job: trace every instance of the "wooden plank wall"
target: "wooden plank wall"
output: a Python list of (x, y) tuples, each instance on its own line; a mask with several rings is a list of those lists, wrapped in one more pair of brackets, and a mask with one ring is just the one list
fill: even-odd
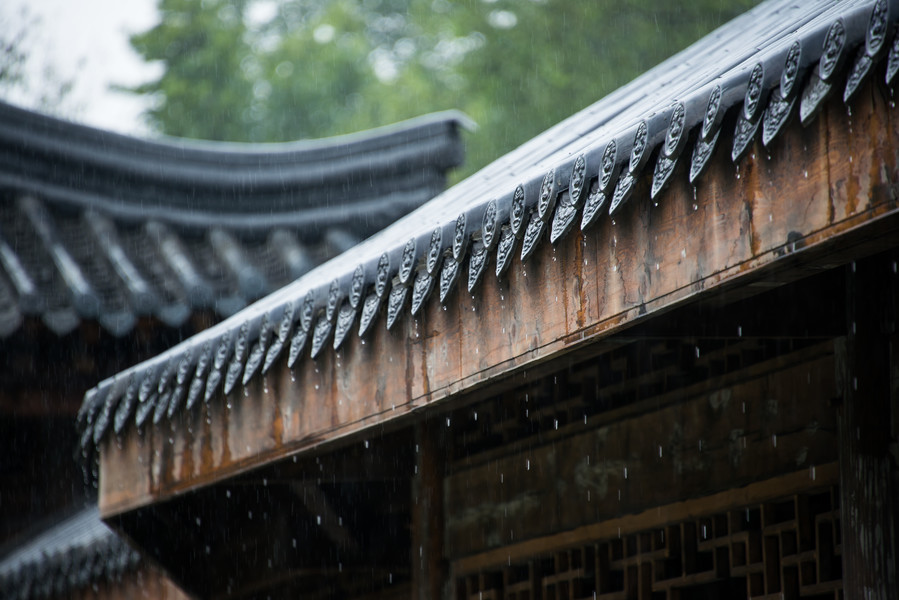
[(643, 403), (645, 412), (626, 418), (607, 421), (602, 414), (586, 423), (575, 423), (536, 446), (522, 447), (450, 474), (445, 481), (446, 553), (452, 560), (673, 503), (685, 498), (703, 496), (805, 469), (809, 485), (814, 485), (816, 467), (837, 461), (836, 412), (830, 402), (835, 393), (833, 345), (826, 343), (752, 367), (741, 381), (656, 409), (654, 399)]

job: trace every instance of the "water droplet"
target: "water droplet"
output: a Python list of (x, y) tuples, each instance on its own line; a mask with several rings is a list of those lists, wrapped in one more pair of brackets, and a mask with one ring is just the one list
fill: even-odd
[(804, 170), (804, 178), (807, 179), (808, 179), (808, 171), (806, 170)]
[(294, 382), (296, 381), (295, 376), (295, 372), (292, 370), (290, 370), (290, 373), (291, 381)]
[(530, 463), (529, 459), (526, 459), (526, 470), (530, 471)]
[(449, 427), (451, 426), (451, 421), (450, 417), (447, 417), (446, 420), (446, 426)]
[(686, 250), (684, 247), (681, 252), (682, 259), (686, 257)]
[(810, 476), (812, 480), (815, 480), (816, 478), (816, 470), (814, 465), (813, 464), (810, 468)]
[(742, 327), (740, 326), (738, 326), (737, 331), (738, 337), (742, 337)]
[(364, 440), (364, 446), (367, 450), (369, 447), (369, 442), (368, 440)]
[(700, 356), (700, 349), (697, 345), (695, 348), (695, 352), (696, 358), (699, 358)]
[(624, 474), (624, 479), (627, 479), (628, 477), (628, 471), (627, 467), (624, 467), (623, 476)]
[(772, 441), (773, 447), (777, 448), (777, 436), (778, 435), (774, 434), (772, 436)]

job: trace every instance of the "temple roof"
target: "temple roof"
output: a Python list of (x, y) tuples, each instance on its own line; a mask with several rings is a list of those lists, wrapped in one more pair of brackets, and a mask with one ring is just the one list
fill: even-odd
[[(169, 418), (223, 392), (240, 402), (239, 388), (284, 360), (288, 367), (339, 348), (350, 335), (366, 336), (373, 326), (391, 328), (401, 319), (414, 318), (427, 302), (447, 302), (452, 287), (460, 284), (476, 295), (483, 277), (502, 277), (514, 262), (526, 263), (536, 247), (593, 227), (600, 219), (620, 218), (619, 209), (628, 202), (655, 202), (680, 162), (687, 163), (690, 182), (700, 181), (713, 153), (726, 152), (738, 169), (745, 154), (775, 141), (789, 119), (812, 123), (826, 98), (839, 93), (850, 111), (854, 93), (865, 79), (876, 76), (890, 85), (899, 67), (899, 38), (894, 37), (898, 3), (881, 0), (799, 3), (789, 0), (770, 0), (726, 25), (614, 93), (555, 126), (362, 243), (209, 330), (152, 359), (101, 383), (87, 394), (78, 419), (85, 451), (133, 423), (141, 428), (150, 416)], [(634, 189), (650, 190), (645, 198)]]
[(456, 112), (439, 113), (366, 132), (325, 139), (278, 144), (238, 144), (169, 139), (146, 141), (98, 130), (0, 104), (0, 338), (17, 331), (24, 317), (36, 316), (59, 335), (70, 332), (84, 319), (96, 319), (115, 336), (128, 333), (141, 316), (151, 316), (170, 326), (178, 326), (195, 310), (212, 309), (221, 316), (230, 316), (247, 304), (279, 288), (388, 225), (443, 190), (448, 169), (462, 162), (462, 146), (458, 130), (468, 119)]

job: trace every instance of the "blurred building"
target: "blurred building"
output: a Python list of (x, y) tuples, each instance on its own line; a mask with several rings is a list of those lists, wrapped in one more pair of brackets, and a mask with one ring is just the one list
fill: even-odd
[[(424, 203), (445, 188), (447, 172), (463, 160), (459, 129), (465, 118), (452, 113), (434, 115), (368, 132), (323, 140), (271, 145), (245, 145), (172, 140), (148, 142), (80, 126), (5, 105), (0, 107), (0, 348), (1, 357), (0, 417), (0, 575), (5, 597), (43, 597), (103, 593), (126, 597), (171, 585), (100, 521), (96, 506), (96, 474), (82, 472), (74, 420), (84, 394), (96, 382), (163, 351), (293, 281)], [(180, 408), (157, 406), (160, 410), (142, 416), (141, 427), (159, 423)], [(133, 415), (111, 415), (110, 428), (121, 431), (134, 426)], [(146, 389), (131, 391), (143, 399)]]

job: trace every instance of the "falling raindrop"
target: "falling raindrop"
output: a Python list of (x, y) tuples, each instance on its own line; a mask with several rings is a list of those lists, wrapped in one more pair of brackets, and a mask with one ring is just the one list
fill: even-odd
[(777, 436), (778, 435), (774, 434), (772, 436), (772, 443), (774, 448), (778, 447), (777, 446)]
[(742, 337), (742, 327), (740, 326), (738, 326), (737, 331), (738, 337)]

